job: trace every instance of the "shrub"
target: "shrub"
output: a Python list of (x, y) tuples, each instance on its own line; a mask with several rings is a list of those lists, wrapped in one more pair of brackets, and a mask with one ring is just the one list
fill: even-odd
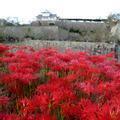
[(4, 42), (5, 40), (5, 36), (2, 34), (0, 34), (0, 42)]

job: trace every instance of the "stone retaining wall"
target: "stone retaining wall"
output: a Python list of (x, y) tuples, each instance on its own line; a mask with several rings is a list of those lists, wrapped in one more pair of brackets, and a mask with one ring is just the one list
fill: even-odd
[(22, 39), (26, 37), (30, 37), (34, 39), (41, 39), (52, 40), (56, 40), (60, 39), (58, 37), (58, 27), (56, 26), (18, 26), (16, 27), (0, 27), (0, 35), (2, 35), (6, 37), (8, 36), (13, 37), (19, 38)]

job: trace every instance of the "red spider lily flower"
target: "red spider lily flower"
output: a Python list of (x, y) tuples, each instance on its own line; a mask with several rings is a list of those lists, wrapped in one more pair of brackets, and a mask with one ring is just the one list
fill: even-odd
[(64, 78), (65, 81), (72, 82), (76, 80), (77, 80), (78, 76), (77, 74), (71, 74), (65, 77)]
[(46, 84), (41, 85), (37, 86), (36, 90), (36, 94), (40, 95), (45, 94), (49, 94), (51, 89), (50, 85), (48, 84), (44, 85)]
[(105, 83), (100, 83), (96, 88), (96, 92), (102, 94), (100, 95), (104, 95), (107, 99), (111, 99), (109, 98), (113, 97), (113, 94), (114, 96), (117, 92), (118, 87), (119, 89), (120, 84), (119, 83), (117, 84), (116, 82), (112, 82), (112, 83), (107, 82)]
[[(57, 118), (55, 116), (48, 115), (46, 114), (46, 115), (43, 114), (40, 118), (40, 119), (38, 119), (38, 120), (57, 120)], [(36, 120), (37, 120), (37, 119)]]
[(5, 51), (9, 50), (9, 47), (5, 45), (1, 44), (0, 45), (0, 54), (4, 53)]
[(23, 99), (18, 101), (18, 105), (20, 106), (20, 111), (23, 116), (25, 116), (33, 112), (34, 112), (35, 108), (31, 100), (30, 100), (26, 98)]
[(36, 109), (38, 108), (40, 111), (41, 112), (46, 112), (46, 114), (48, 110), (49, 111), (48, 107), (49, 109), (50, 100), (49, 96), (45, 94), (41, 95), (38, 95), (34, 96), (33, 100), (32, 101)]
[(91, 95), (89, 94), (94, 93), (94, 89), (93, 85), (88, 82), (84, 83), (86, 82), (81, 83), (83, 82), (79, 83), (76, 83), (76, 89), (84, 91), (86, 94)]
[(52, 71), (50, 71), (45, 74), (52, 79), (57, 79), (58, 78), (56, 73)]
[(99, 115), (97, 115), (97, 111), (99, 114), (99, 109), (97, 105), (92, 103), (90, 100), (88, 100), (82, 99), (79, 103), (78, 105), (80, 106), (81, 114), (81, 119), (85, 120), (83, 119), (88, 120), (98, 120), (96, 119), (100, 120), (98, 119), (99, 117)]
[(10, 85), (13, 81), (14, 84), (14, 81), (18, 82), (24, 85), (28, 85), (32, 82), (38, 79), (38, 77), (39, 76), (28, 73), (26, 74), (18, 73), (13, 73), (11, 74), (10, 75), (10, 79), (7, 80), (10, 80), (11, 78)]
[(9, 98), (5, 96), (0, 96), (0, 106), (3, 105), (7, 105), (9, 102)]
[(56, 107), (65, 102), (72, 101), (76, 101), (76, 95), (70, 90), (64, 88), (64, 92), (63, 93), (62, 89), (57, 90), (53, 92), (52, 93), (52, 99), (54, 107)]
[(0, 116), (1, 120), (21, 120), (21, 119), (18, 115), (14, 114), (4, 114), (3, 116), (2, 114), (2, 118), (0, 114)]
[(80, 120), (81, 118), (81, 112), (79, 106), (68, 102), (69, 103), (62, 104), (61, 107), (61, 113), (64, 117), (65, 119), (70, 120), (77, 119), (75, 120)]
[(22, 79), (18, 79), (24, 84), (27, 84), (28, 85), (32, 83), (33, 82), (38, 79), (38, 76), (37, 75), (29, 74), (20, 74), (20, 78)]

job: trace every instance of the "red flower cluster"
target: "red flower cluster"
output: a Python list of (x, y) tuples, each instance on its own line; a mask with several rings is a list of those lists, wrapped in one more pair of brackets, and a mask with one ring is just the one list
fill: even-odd
[(29, 47), (6, 46), (1, 44), (0, 47), (0, 120), (120, 120), (120, 65), (113, 57), (113, 52), (106, 55), (90, 55), (84, 52), (74, 52), (70, 50), (63, 53), (51, 48), (46, 49), (34, 50), (33, 48)]

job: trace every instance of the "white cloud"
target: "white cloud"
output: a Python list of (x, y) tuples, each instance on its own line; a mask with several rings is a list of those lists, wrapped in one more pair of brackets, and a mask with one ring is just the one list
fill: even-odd
[(47, 9), (53, 12), (58, 14), (61, 17), (68, 18), (66, 17), (76, 18), (74, 17), (81, 18), (93, 18), (99, 17), (103, 18), (107, 16), (112, 12), (120, 12), (120, 6), (119, 8), (120, 2), (119, 0), (82, 0), (0, 0), (0, 17), (14, 16), (18, 16), (18, 17), (23, 19), (28, 20), (40, 13), (40, 11)]

